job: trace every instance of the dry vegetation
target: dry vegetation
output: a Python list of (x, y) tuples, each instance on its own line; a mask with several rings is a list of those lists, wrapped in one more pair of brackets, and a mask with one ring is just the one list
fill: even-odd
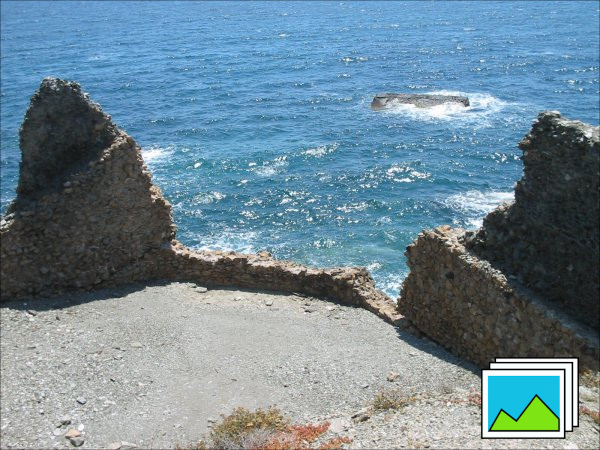
[(600, 372), (596, 372), (589, 370), (587, 370), (580, 374), (580, 383), (585, 386), (591, 388), (600, 389)]
[(378, 393), (372, 402), (372, 407), (374, 411), (396, 410), (400, 409), (417, 400), (417, 396), (409, 396), (399, 390), (391, 390), (384, 390)]
[(342, 448), (344, 444), (350, 443), (352, 439), (345, 437), (335, 437), (321, 442), (317, 446), (317, 442), (329, 429), (329, 422), (317, 424), (291, 425), (289, 420), (276, 408), (272, 407), (267, 409), (258, 409), (252, 412), (244, 408), (236, 408), (229, 416), (224, 416), (221, 422), (214, 426), (207, 441), (203, 440), (197, 443), (183, 447), (177, 446), (179, 450), (232, 449), (277, 450), (308, 449), (317, 448), (327, 450)]
[(580, 406), (579, 409), (580, 414), (583, 414), (589, 416), (596, 425), (600, 425), (600, 412), (598, 411), (593, 410), (586, 406)]

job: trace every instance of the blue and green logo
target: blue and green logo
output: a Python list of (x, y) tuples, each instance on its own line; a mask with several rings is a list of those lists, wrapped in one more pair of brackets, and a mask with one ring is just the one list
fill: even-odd
[(496, 362), (490, 363), (490, 369), (482, 370), (482, 438), (565, 438), (565, 431), (573, 431), (573, 426), (578, 426), (578, 362), (576, 358), (497, 358)]

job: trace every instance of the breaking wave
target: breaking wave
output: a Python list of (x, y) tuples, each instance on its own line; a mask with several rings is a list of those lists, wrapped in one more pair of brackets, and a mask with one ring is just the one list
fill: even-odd
[(471, 227), (478, 228), (482, 226), (484, 217), (490, 212), (504, 202), (508, 202), (514, 199), (514, 192), (506, 192), (492, 191), (484, 192), (476, 190), (452, 195), (443, 202), (446, 206), (459, 213), (466, 216), (466, 224)]
[(501, 111), (507, 106), (506, 102), (490, 94), (484, 93), (467, 93), (458, 91), (440, 90), (427, 93), (433, 95), (465, 96), (469, 98), (470, 106), (465, 107), (461, 104), (455, 103), (446, 103), (429, 108), (419, 108), (413, 105), (400, 103), (392, 101), (383, 113), (395, 115), (405, 116), (415, 120), (427, 121), (442, 120), (454, 120), (458, 119), (472, 121), (481, 119), (491, 115), (494, 115)]
[(142, 149), (142, 155), (145, 162), (151, 164), (162, 162), (168, 158), (173, 154), (175, 150), (174, 146), (163, 147), (157, 146), (151, 146), (145, 149)]

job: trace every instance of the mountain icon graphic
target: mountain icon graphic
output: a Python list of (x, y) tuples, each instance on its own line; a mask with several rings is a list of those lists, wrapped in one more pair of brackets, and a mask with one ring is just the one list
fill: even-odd
[(538, 395), (535, 395), (526, 408), (522, 412), (516, 420), (502, 409), (499, 412), (489, 431), (559, 431), (559, 418), (543, 401)]

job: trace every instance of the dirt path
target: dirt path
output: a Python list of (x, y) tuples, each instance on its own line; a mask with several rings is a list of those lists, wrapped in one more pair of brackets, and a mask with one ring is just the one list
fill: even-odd
[[(175, 283), (108, 290), (45, 300), (4, 304), (1, 310), (2, 391), (1, 448), (27, 447), (42, 448), (73, 447), (64, 436), (66, 430), (80, 428), (83, 447), (99, 448), (123, 440), (145, 448), (165, 448), (194, 441), (208, 431), (211, 423), (238, 406), (253, 408), (275, 405), (297, 421), (337, 418), (338, 428), (355, 439), (352, 447), (447, 446), (495, 447), (512, 442), (514, 447), (539, 447), (540, 441), (480, 441), (479, 436), (479, 409), (465, 402), (469, 389), (479, 390), (478, 371), (429, 342), (399, 331), (367, 311), (309, 298), (242, 291), (197, 289), (193, 284)], [(419, 393), (419, 398), (400, 412), (376, 414), (363, 423), (354, 423), (349, 417), (369, 404), (379, 391), (393, 387), (407, 393)], [(566, 443), (593, 448), (598, 442), (598, 428), (584, 418), (581, 427), (565, 441), (547, 441), (559, 449)], [(400, 375), (393, 383), (386, 379), (390, 371)], [(69, 416), (71, 424), (59, 426), (64, 416)]]

